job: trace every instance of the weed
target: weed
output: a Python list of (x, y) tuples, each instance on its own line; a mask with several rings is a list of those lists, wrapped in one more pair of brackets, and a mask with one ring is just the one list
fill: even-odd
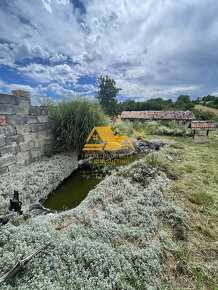
[(194, 192), (192, 193), (188, 196), (188, 197), (190, 201), (199, 205), (203, 205), (207, 206), (213, 203), (213, 197), (207, 193), (205, 192)]

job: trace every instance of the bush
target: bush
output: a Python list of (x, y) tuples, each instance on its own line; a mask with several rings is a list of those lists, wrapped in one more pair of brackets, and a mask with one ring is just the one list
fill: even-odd
[(217, 120), (217, 116), (212, 112), (208, 111), (196, 110), (194, 108), (193, 112), (195, 115), (197, 120)]
[(74, 100), (70, 102), (64, 102), (64, 101), (52, 108), (51, 114), (52, 128), (54, 136), (55, 143), (54, 150), (59, 152), (62, 151), (80, 151), (91, 131), (94, 126), (106, 126), (108, 123), (108, 118), (103, 112), (102, 108), (99, 104), (94, 102), (90, 102), (86, 100)]
[(134, 122), (124, 121), (126, 122), (122, 122), (116, 123), (112, 126), (112, 130), (116, 131), (120, 134), (125, 134), (129, 136), (129, 137), (133, 136), (137, 138), (139, 138), (136, 136), (141, 136), (146, 134), (151, 135), (163, 135), (182, 136), (190, 136), (192, 135), (192, 131), (185, 126), (181, 124), (177, 124), (177, 123), (173, 121), (171, 122), (167, 122), (168, 126), (160, 125), (163, 123), (159, 122), (145, 122), (141, 123), (136, 121)]

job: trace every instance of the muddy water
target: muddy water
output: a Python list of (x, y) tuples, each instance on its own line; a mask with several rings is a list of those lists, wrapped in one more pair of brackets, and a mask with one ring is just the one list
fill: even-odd
[(70, 209), (75, 207), (79, 205), (81, 201), (85, 199), (89, 191), (95, 187), (101, 180), (93, 177), (87, 171), (84, 175), (84, 170), (78, 169), (70, 175), (70, 177), (63, 181), (59, 187), (52, 193), (48, 197), (44, 202), (43, 206), (52, 210), (56, 210), (58, 211)]
[[(101, 180), (103, 178), (96, 178), (96, 175), (93, 174), (93, 168), (89, 168), (85, 167), (77, 170), (72, 173), (67, 179), (63, 181), (57, 189), (47, 197), (47, 199), (43, 202), (43, 206), (48, 209), (60, 211), (69, 209), (74, 208), (79, 205), (81, 201), (85, 199), (89, 191), (95, 187)], [(140, 153), (129, 158), (129, 163), (123, 164), (118, 162), (115, 166), (124, 166), (129, 164), (142, 157)], [(104, 166), (110, 166), (109, 164)]]

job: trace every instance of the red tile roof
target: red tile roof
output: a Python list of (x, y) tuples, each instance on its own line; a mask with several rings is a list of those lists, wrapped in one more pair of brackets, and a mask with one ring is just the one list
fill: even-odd
[(121, 115), (121, 119), (135, 119), (154, 120), (192, 120), (196, 119), (195, 115), (190, 111), (173, 111), (169, 110), (167, 111), (123, 111)]
[(191, 129), (194, 130), (216, 130), (216, 125), (214, 121), (192, 121), (191, 124)]

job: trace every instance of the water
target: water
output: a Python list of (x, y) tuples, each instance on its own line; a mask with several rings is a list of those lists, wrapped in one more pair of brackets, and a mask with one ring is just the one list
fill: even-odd
[[(98, 179), (94, 174), (94, 168), (89, 168), (85, 167), (77, 170), (72, 173), (67, 179), (63, 181), (57, 189), (47, 197), (47, 199), (43, 202), (43, 206), (48, 209), (60, 211), (69, 209), (74, 208), (79, 205), (81, 201), (85, 199), (89, 191), (95, 187), (99, 183), (103, 177)], [(124, 166), (137, 160), (141, 158), (144, 154), (136, 154), (128, 158), (130, 162), (126, 164), (118, 163), (114, 166)], [(111, 168), (110, 165), (103, 165), (107, 168)]]
[(89, 191), (95, 187), (101, 180), (96, 178), (92, 177), (89, 171), (86, 171), (86, 175), (83, 169), (78, 169), (71, 174), (67, 179), (63, 181), (59, 187), (52, 193), (48, 197), (44, 202), (43, 206), (52, 210), (60, 211), (69, 209), (74, 208), (79, 205), (81, 201), (85, 199)]

